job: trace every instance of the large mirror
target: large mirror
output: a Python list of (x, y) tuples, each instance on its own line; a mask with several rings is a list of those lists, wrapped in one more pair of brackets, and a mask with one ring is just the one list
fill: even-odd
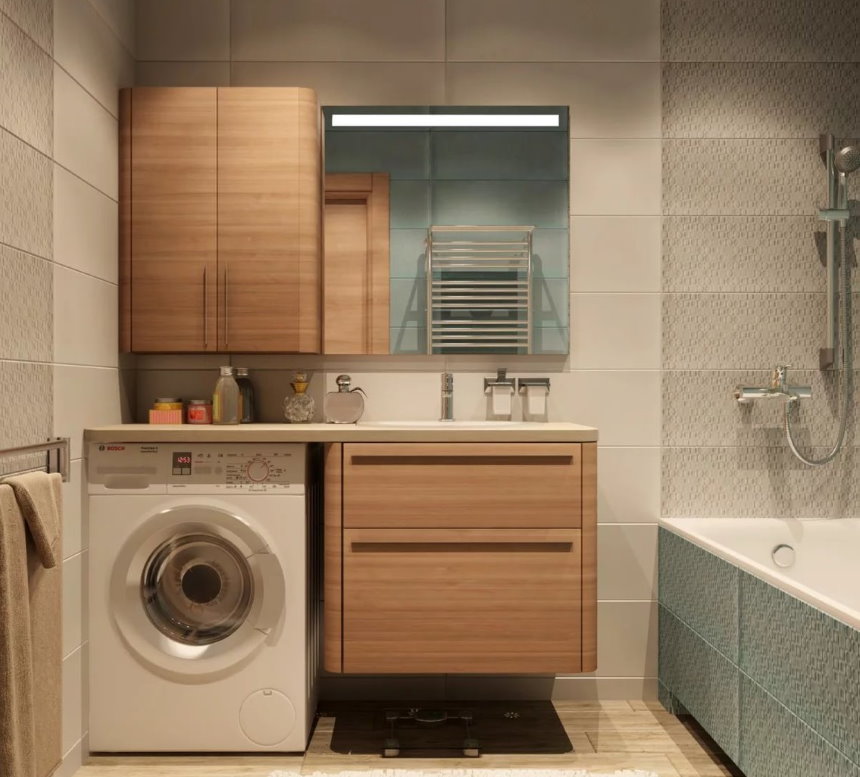
[(388, 189), (388, 352), (395, 354), (463, 353), (534, 354), (567, 354), (569, 341), (569, 143), (567, 107), (340, 107), (324, 109), (326, 174), (374, 174)]

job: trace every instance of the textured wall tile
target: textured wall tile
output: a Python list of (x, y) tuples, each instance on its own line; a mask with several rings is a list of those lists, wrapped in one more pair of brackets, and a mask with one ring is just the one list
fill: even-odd
[(813, 215), (824, 204), (826, 195), (826, 179), (819, 157), (817, 140), (663, 140), (663, 205), (665, 215)]
[[(180, 3), (169, 0), (146, 0), (142, 2), (135, 2), (136, 18), (136, 55), (138, 60), (207, 61), (228, 60), (230, 56), (230, 37), (229, 0), (184, 0)], [(242, 0), (241, 5), (247, 4), (247, 0)]]
[(749, 678), (741, 674), (740, 754), (738, 764), (747, 777), (831, 777), (860, 777), (860, 768), (852, 763)]
[(735, 664), (738, 659), (738, 568), (728, 563), (668, 530), (661, 528), (659, 532), (659, 602), (713, 647)]
[(5, 183), (0, 188), (0, 243), (14, 246), (33, 254), (50, 258), (52, 247), (52, 164), (50, 159), (5, 131), (0, 130), (0, 179)]
[(819, 349), (823, 343), (825, 312), (825, 294), (789, 294), (739, 293), (735, 294), (665, 294), (663, 298), (663, 369), (760, 369), (779, 364), (788, 364), (798, 368), (815, 369), (819, 362)]
[(860, 662), (860, 632), (749, 574), (741, 573), (740, 668), (802, 720), (856, 763), (860, 763), (860, 679), (856, 673)]
[(659, 60), (659, 0), (608, 0), (602, 3), (574, 2), (567, 0), (535, 0), (528, 4), (513, 0), (447, 0), (447, 57), (453, 61), (546, 61), (635, 60)]
[(857, 31), (860, 27), (860, 5), (842, 0), (662, 0), (662, 42), (664, 59), (677, 61), (858, 61), (858, 44)]
[[(662, 500), (664, 517), (767, 517), (830, 518), (860, 516), (857, 484), (860, 479), (860, 456), (855, 448), (847, 447), (829, 466), (817, 468), (809, 467), (797, 460), (787, 447), (758, 448), (748, 447), (713, 448), (686, 448), (664, 447), (663, 452)], [(818, 448), (806, 452), (817, 457), (824, 456), (826, 449)]]
[[(25, 362), (3, 361), (0, 365), (0, 397), (5, 398), (0, 404), (0, 447), (10, 447), (42, 442), (52, 435), (52, 369), (50, 365)], [(12, 470), (14, 461), (4, 460), (3, 470)], [(39, 456), (43, 464), (45, 457)]]
[(34, 361), (50, 361), (52, 356), (52, 268), (49, 261), (0, 245), (0, 358)]
[(52, 53), (53, 39), (53, 8), (54, 0), (0, 0), (0, 11), (6, 14), (48, 53)]
[(118, 89), (132, 85), (134, 78), (134, 60), (114, 31), (89, 0), (65, 0), (56, 4), (54, 55), (56, 61), (112, 114), (118, 117)]
[[(663, 441), (665, 445), (686, 447), (699, 446), (786, 446), (784, 428), (784, 401), (779, 399), (738, 404), (733, 395), (734, 386), (768, 386), (771, 379), (771, 370), (741, 371), (717, 370), (685, 371), (666, 370), (663, 374)], [(831, 445), (836, 440), (842, 410), (841, 375), (839, 371), (789, 370), (789, 384), (812, 386), (812, 398), (803, 400), (792, 412), (791, 417), (795, 440), (803, 447)], [(849, 428), (849, 444), (858, 437), (855, 416)], [(860, 374), (855, 372), (854, 385), (860, 381)]]
[[(443, 61), (445, 56), (445, 5), (443, 0), (426, 0), (420, 3), (404, 3), (399, 0), (366, 0), (362, 3), (341, 2), (337, 0), (293, 0), (288, 3), (277, 0), (244, 0), (231, 4), (230, 54), (234, 60), (275, 61)], [(138, 51), (141, 59), (155, 58), (143, 55)]]
[(735, 761), (738, 757), (738, 730), (739, 724), (738, 669), (662, 606), (659, 608), (660, 618), (659, 680), (696, 719), (727, 754)]
[(0, 84), (0, 125), (45, 153), (50, 154), (52, 150), (52, 64), (50, 56), (4, 15), (0, 13), (0, 70), (3, 74)]
[(822, 262), (825, 253), (823, 223), (813, 216), (675, 216), (663, 218), (663, 291), (671, 292), (821, 292), (825, 290), (826, 276)]
[(665, 137), (684, 138), (816, 138), (825, 129), (838, 137), (860, 136), (860, 115), (854, 107), (860, 102), (860, 63), (731, 63), (697, 62), (665, 64), (663, 71), (663, 129)]

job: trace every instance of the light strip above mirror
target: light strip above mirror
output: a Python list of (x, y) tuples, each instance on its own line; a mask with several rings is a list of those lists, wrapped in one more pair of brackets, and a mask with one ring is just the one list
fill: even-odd
[(358, 114), (334, 113), (331, 117), (332, 127), (352, 127), (359, 128), (382, 127), (423, 128), (450, 127), (491, 128), (560, 127), (560, 118), (558, 114), (380, 114)]

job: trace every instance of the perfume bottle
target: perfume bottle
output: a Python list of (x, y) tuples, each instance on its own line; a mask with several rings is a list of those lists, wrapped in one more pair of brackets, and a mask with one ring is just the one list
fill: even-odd
[(212, 403), (212, 419), (214, 424), (237, 424), (241, 421), (239, 417), (240, 409), (240, 391), (233, 374), (233, 367), (223, 365), (220, 369), (220, 376), (214, 389)]
[(295, 372), (293, 380), (290, 384), (294, 392), (293, 396), (286, 397), (284, 401), (284, 416), (288, 423), (311, 423), (315, 413), (315, 403), (312, 397), (306, 393), (309, 383), (306, 372)]
[(336, 378), (337, 390), (326, 394), (324, 401), (324, 414), (326, 423), (354, 423), (359, 420), (364, 410), (363, 390), (359, 387), (351, 388), (351, 379), (349, 375), (342, 374)]

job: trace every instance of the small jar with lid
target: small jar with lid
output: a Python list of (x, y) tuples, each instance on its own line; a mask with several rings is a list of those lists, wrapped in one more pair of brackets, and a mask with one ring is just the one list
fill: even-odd
[(188, 424), (212, 424), (212, 401), (209, 399), (192, 399), (188, 401), (186, 419)]

